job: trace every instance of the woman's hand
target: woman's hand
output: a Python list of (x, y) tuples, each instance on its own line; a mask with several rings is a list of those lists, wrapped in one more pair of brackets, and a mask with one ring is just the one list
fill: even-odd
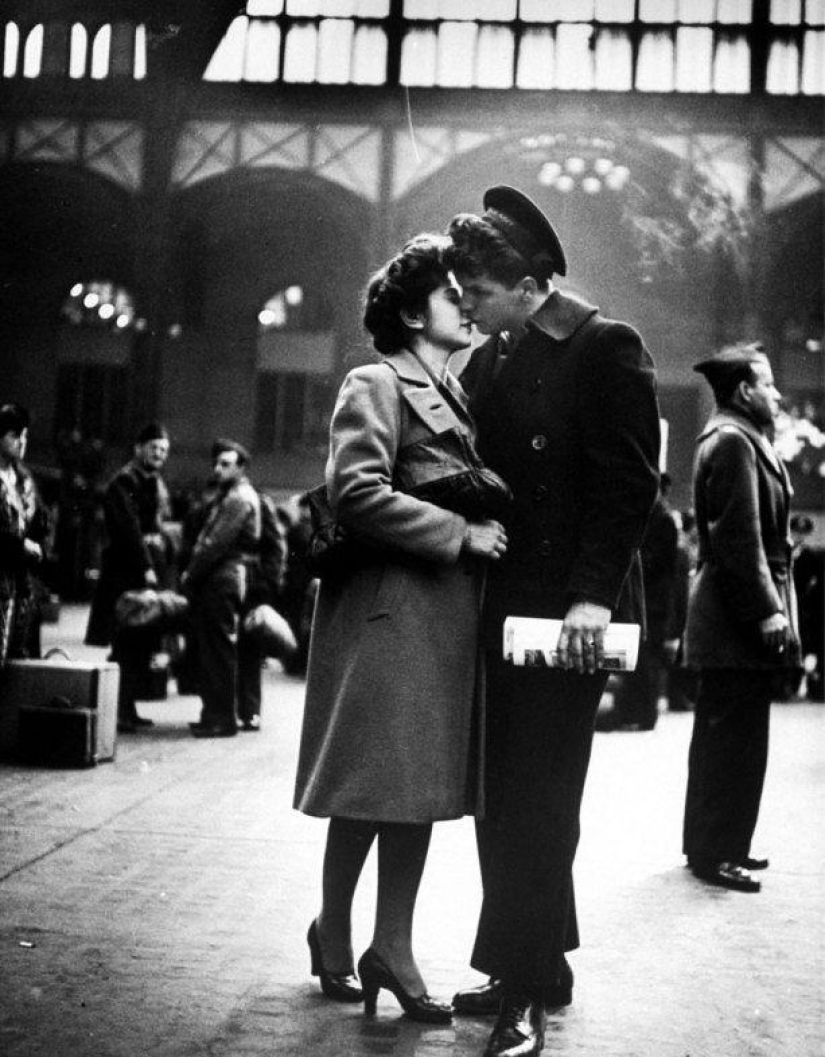
[(463, 551), (476, 556), (493, 560), (499, 560), (507, 551), (507, 537), (506, 532), (502, 524), (495, 520), (490, 519), (480, 522), (472, 522), (468, 523), (462, 546)]

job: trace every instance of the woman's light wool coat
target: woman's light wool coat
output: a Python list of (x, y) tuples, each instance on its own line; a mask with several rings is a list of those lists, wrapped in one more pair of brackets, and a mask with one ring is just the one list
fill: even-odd
[(309, 815), (419, 824), (481, 811), (481, 758), (477, 647), (483, 564), (460, 551), (467, 524), (464, 518), (393, 489), (395, 465), (415, 459), (414, 445), (455, 427), (472, 437), (473, 425), (464, 405), (455, 408), (443, 397), (413, 353), (400, 350), (379, 363), (354, 369), (345, 379), (333, 414), (326, 480), (334, 510), (349, 532), (396, 554), (322, 583), (315, 611), (294, 806)]

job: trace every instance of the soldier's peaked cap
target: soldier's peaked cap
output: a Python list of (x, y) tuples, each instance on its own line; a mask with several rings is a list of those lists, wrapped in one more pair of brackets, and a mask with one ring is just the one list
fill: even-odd
[(712, 356), (696, 364), (692, 369), (705, 376), (710, 382), (722, 378), (733, 370), (760, 360), (768, 359), (764, 345), (760, 342), (755, 342), (748, 344), (738, 344), (724, 348)]
[(487, 190), (483, 200), (484, 212), (483, 219), (497, 229), (513, 247), (537, 272), (536, 278), (548, 278), (554, 274), (566, 275), (567, 265), (563, 249), (553, 226), (538, 206), (528, 196), (516, 189), (505, 185), (498, 185)]

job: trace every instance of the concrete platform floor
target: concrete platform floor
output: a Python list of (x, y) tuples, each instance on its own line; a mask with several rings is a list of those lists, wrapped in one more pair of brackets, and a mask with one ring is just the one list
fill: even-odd
[[(227, 741), (195, 741), (185, 725), (198, 714), (197, 698), (177, 697), (140, 707), (157, 722), (151, 733), (120, 738), (116, 761), (87, 771), (50, 771), (0, 765), (0, 1056), (5, 1057), (282, 1057), (435, 1057), (480, 1055), (491, 1024), (463, 1019), (446, 1028), (426, 1028), (406, 1021), (392, 997), (381, 991), (377, 1018), (325, 1001), (310, 976), (305, 934), (317, 906), (325, 825), (289, 808), (304, 685), (274, 668), (266, 672), (264, 730)], [(570, 957), (577, 977), (573, 1006), (551, 1016), (545, 1054), (603, 1057), (813, 1057), (824, 1053), (823, 983), (825, 750), (823, 705), (783, 704), (774, 707), (771, 758), (756, 846), (772, 858), (759, 895), (744, 895), (704, 886), (685, 871), (680, 854), (680, 825), (691, 715), (664, 715), (654, 732), (597, 734), (583, 814), (583, 835), (576, 869), (583, 947)], [(431, 992), (447, 998), (458, 987), (481, 979), (466, 968), (480, 896), (471, 820), (437, 825), (416, 917), (416, 949)], [(375, 862), (369, 861), (355, 908), (356, 951), (369, 942)], [(85, 613), (69, 606), (48, 638), (88, 655), (78, 644)]]

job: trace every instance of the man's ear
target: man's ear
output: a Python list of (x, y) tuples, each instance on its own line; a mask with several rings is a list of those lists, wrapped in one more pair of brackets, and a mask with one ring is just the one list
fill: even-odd
[(752, 389), (752, 385), (745, 379), (742, 379), (738, 384), (735, 391), (735, 395), (741, 403), (747, 406), (750, 402)]
[(530, 300), (539, 292), (539, 285), (537, 281), (534, 277), (528, 275), (522, 278), (516, 285), (517, 289), (526, 302)]
[(424, 325), (424, 314), (420, 312), (411, 312), (405, 309), (401, 309), (399, 314), (404, 325), (410, 329), (422, 329)]

